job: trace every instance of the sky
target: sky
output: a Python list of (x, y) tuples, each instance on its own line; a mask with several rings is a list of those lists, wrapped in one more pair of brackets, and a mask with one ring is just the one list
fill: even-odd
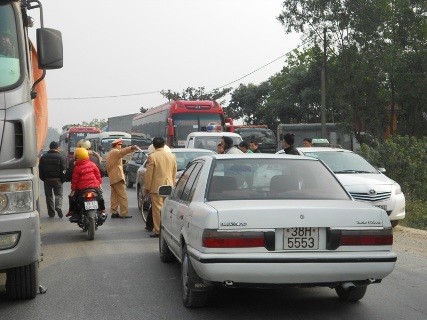
[[(237, 88), (240, 83), (246, 84), (250, 83), (259, 84), (280, 71), (284, 65), (285, 58), (275, 60), (295, 48), (300, 42), (300, 36), (295, 34), (288, 35), (276, 18), (281, 12), (283, 0), (134, 0), (122, 1), (74, 0), (70, 2), (55, 0), (42, 0), (45, 27), (57, 29), (62, 33), (64, 52), (64, 68), (57, 70), (48, 70), (46, 80), (48, 95), (48, 125), (59, 130), (66, 124), (86, 122), (139, 112), (140, 107), (150, 108), (168, 101), (158, 92), (168, 89), (179, 92), (188, 87), (205, 87), (206, 92), (233, 82), (226, 87)], [(29, 12), (36, 21), (34, 26), (39, 27), (39, 16), (35, 9)], [(266, 65), (270, 65), (238, 81), (234, 81)]]

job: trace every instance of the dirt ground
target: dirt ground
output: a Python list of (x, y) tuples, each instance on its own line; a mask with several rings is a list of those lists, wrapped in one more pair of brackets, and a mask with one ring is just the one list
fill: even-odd
[(393, 248), (399, 250), (424, 255), (422, 256), (427, 256), (427, 231), (423, 230), (404, 227), (397, 225), (393, 230)]

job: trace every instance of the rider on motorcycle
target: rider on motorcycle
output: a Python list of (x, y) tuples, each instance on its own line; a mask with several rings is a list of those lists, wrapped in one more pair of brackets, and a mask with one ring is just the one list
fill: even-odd
[(71, 216), (70, 221), (74, 221), (80, 217), (74, 215), (76, 209), (78, 196), (79, 197), (85, 189), (95, 189), (98, 194), (98, 201), (99, 207), (98, 211), (101, 220), (105, 220), (105, 207), (104, 200), (102, 196), (102, 188), (101, 190), (102, 178), (99, 169), (94, 163), (90, 161), (88, 151), (84, 148), (76, 148), (75, 153), (75, 163), (72, 175), (71, 186), (72, 191), (69, 196), (69, 204), (70, 206), (69, 211), (66, 216)]

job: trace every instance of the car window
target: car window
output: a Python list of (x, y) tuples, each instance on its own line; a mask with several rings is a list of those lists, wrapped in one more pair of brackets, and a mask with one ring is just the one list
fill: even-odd
[(136, 152), (132, 155), (132, 159), (130, 160), (136, 161), (138, 159), (140, 152)]
[(316, 161), (293, 159), (276, 159), (254, 158), (247, 158), (243, 159), (216, 159), (209, 181), (207, 197), (209, 201), (220, 200), (263, 199), (350, 199), (347, 193), (339, 183), (335, 177), (322, 162)]
[(200, 156), (211, 154), (214, 152), (210, 151), (206, 150), (207, 151), (196, 151), (180, 152), (176, 152), (174, 153), (176, 157), (177, 165), (177, 170), (180, 171), (184, 170), (188, 164), (190, 162), (196, 158)]
[(196, 163), (193, 163), (184, 171), (177, 183), (173, 194), (172, 197), (173, 199), (180, 200), (187, 182), (191, 173), (195, 168), (196, 167)]
[[(181, 198), (182, 201), (191, 201), (193, 195), (195, 190), (195, 186), (197, 181), (200, 174), (201, 168), (203, 167), (203, 163), (201, 162), (197, 162), (188, 178), (187, 182), (182, 193)], [(193, 164), (190, 165), (193, 166)]]
[(323, 152), (305, 152), (304, 155), (312, 157), (317, 158), (323, 161), (336, 173), (378, 173), (378, 171), (367, 161), (362, 157), (357, 154), (350, 152)]

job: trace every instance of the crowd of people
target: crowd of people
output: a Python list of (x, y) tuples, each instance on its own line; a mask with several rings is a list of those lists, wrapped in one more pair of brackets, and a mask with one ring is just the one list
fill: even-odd
[[(57, 214), (59, 218), (63, 218), (62, 206), (64, 182), (71, 182), (71, 192), (69, 196), (69, 209), (66, 215), (73, 223), (80, 218), (76, 209), (76, 200), (83, 190), (90, 188), (96, 190), (99, 196), (99, 221), (104, 222), (106, 217), (102, 186), (101, 161), (101, 156), (91, 149), (90, 141), (80, 140), (74, 154), (74, 161), (66, 167), (66, 162), (59, 149), (59, 145), (55, 140), (50, 143), (50, 150), (40, 158), (39, 167), (39, 175), (44, 184), (45, 193), (48, 216), (52, 218)], [(146, 230), (151, 231), (150, 237), (157, 238), (160, 232), (161, 210), (164, 198), (158, 195), (158, 188), (162, 185), (174, 185), (177, 171), (177, 165), (176, 158), (167, 145), (162, 137), (155, 137), (148, 149), (147, 168), (144, 184), (145, 189), (143, 191), (144, 197), (149, 197), (151, 205)], [(128, 211), (128, 203), (122, 157), (138, 149), (136, 145), (124, 147), (121, 139), (112, 141), (112, 147), (106, 158), (106, 168), (109, 179), (111, 201), (110, 206), (111, 218), (132, 218)], [(257, 141), (243, 141), (235, 146), (231, 137), (223, 136), (217, 147), (217, 154), (229, 154), (260, 153)], [(291, 132), (283, 136), (283, 147), (286, 154), (300, 155), (294, 145), (294, 136)], [(303, 142), (303, 147), (312, 147), (311, 139), (305, 138)]]

